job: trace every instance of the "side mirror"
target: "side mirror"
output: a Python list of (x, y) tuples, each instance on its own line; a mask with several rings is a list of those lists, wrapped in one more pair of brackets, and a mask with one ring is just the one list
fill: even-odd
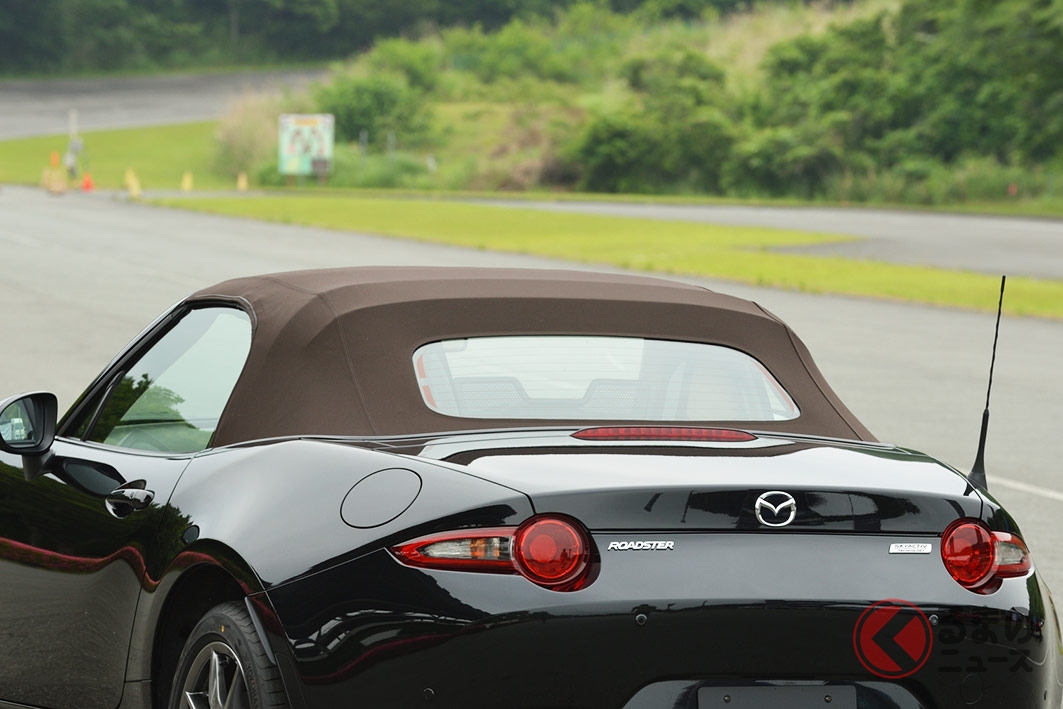
[(58, 405), (56, 395), (46, 392), (37, 392), (21, 395), (0, 401), (0, 451), (22, 456), (24, 469), (27, 479), (38, 477), (42, 472), (44, 464), (50, 456), (50, 450), (54, 440), (57, 423)]

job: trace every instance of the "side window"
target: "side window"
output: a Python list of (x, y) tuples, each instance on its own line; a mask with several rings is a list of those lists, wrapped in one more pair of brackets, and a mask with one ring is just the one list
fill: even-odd
[(86, 440), (132, 449), (180, 453), (194, 452), (207, 447), (244, 364), (250, 348), (251, 324), (247, 313), (233, 308), (216, 307), (191, 310), (130, 366), (108, 395), (87, 436)]

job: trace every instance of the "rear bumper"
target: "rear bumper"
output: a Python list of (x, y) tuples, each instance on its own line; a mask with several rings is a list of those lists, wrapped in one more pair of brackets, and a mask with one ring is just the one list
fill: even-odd
[[(824, 570), (819, 585), (821, 597), (838, 591), (836, 598), (814, 598), (780, 578), (777, 599), (692, 598), (690, 577), (629, 579), (620, 585), (606, 572), (585, 591), (560, 594), (535, 587), (519, 577), (416, 570), (402, 566), (381, 552), (268, 593), (284, 625), (284, 634), (272, 638), (294, 706), (312, 709), (356, 706), (481, 709), (711, 709), (728, 694), (727, 709), (739, 709), (742, 698), (761, 699), (766, 689), (738, 693), (734, 688), (796, 687), (833, 694), (831, 708), (845, 707), (851, 693), (858, 709), (1060, 708), (1063, 656), (1058, 625), (1047, 594), (1035, 576), (1009, 580), (999, 592), (985, 597), (947, 586), (935, 603), (927, 600), (936, 580), (913, 576), (886, 591), (890, 599), (906, 595), (912, 606), (897, 605), (894, 615), (903, 620), (925, 618), (926, 639), (923, 645), (910, 634), (919, 628), (899, 620), (880, 636), (874, 626), (865, 635), (889, 646), (891, 637), (910, 651), (911, 666), (893, 671), (872, 648), (861, 657), (859, 625), (882, 595), (880, 578), (836, 578)], [(797, 690), (776, 689), (785, 707), (800, 709)]]
[[(1059, 690), (1053, 689), (1050, 668), (1032, 659), (1022, 665), (1013, 664), (1026, 647), (980, 644), (967, 640), (948, 647), (961, 653), (952, 657), (935, 649), (922, 669), (901, 680), (885, 680), (872, 675), (856, 661), (848, 631), (858, 612), (825, 606), (804, 608), (713, 607), (663, 613), (654, 610), (645, 626), (638, 627), (629, 613), (573, 617), (547, 616), (501, 619), (474, 625), (445, 639), (434, 637), (411, 638), (380, 653), (376, 661), (329, 665), (330, 674), (307, 673), (302, 679), (307, 706), (326, 708), (364, 703), (370, 706), (409, 707), (451, 707), (455, 709), (564, 709), (710, 709), (709, 697), (736, 692), (719, 689), (768, 684), (829, 685), (854, 688), (859, 705), (846, 707), (839, 698), (831, 709), (948, 709), (973, 706), (1034, 708), (1059, 706)], [(786, 639), (779, 636), (780, 623), (789, 626)], [(994, 665), (997, 657), (1004, 657), (1008, 664)]]

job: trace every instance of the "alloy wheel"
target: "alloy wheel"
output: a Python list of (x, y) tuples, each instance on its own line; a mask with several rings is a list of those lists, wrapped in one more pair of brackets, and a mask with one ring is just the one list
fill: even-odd
[(226, 643), (215, 641), (203, 647), (192, 662), (182, 688), (181, 709), (250, 709), (250, 703), (246, 680), (242, 666), (234, 651)]

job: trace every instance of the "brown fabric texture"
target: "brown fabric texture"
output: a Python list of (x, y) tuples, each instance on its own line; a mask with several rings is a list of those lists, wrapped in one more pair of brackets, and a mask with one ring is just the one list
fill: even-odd
[[(189, 298), (190, 302), (240, 299), (250, 310), (255, 324), (251, 352), (215, 434), (213, 445), (218, 446), (271, 437), (299, 435), (373, 436), (418, 434), (491, 428), (544, 427), (552, 422), (456, 418), (433, 412), (422, 402), (412, 364), (413, 351), (424, 344), (446, 339), (479, 336), (529, 334), (579, 334), (627, 336), (718, 344), (742, 350), (759, 360), (792, 396), (802, 413), (795, 421), (755, 423), (757, 429), (865, 440), (876, 440), (829, 388), (802, 342), (784, 323), (754, 303), (695, 286), (649, 277), (562, 270), (372, 267), (301, 271), (235, 279), (200, 291)], [(711, 421), (706, 423), (748, 428), (750, 422)]]

